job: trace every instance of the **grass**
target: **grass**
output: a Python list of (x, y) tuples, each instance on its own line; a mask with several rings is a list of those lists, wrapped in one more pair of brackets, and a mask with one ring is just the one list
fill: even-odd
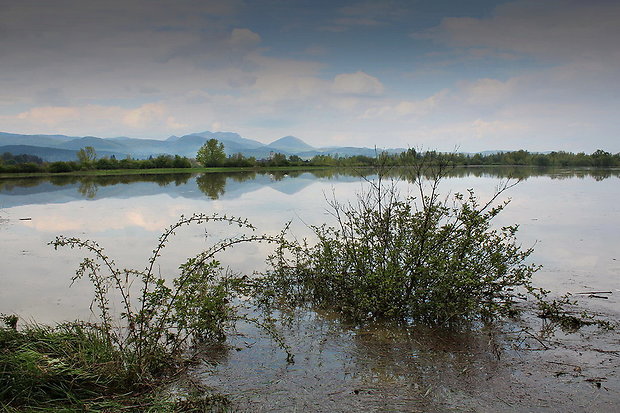
[[(199, 348), (205, 344), (222, 342), (239, 318), (262, 325), (260, 320), (239, 315), (233, 302), (247, 283), (243, 277), (234, 275), (222, 267), (215, 257), (222, 251), (243, 243), (271, 242), (271, 237), (251, 234), (256, 229), (245, 220), (227, 216), (196, 214), (181, 219), (163, 232), (144, 270), (120, 269), (96, 242), (69, 237), (58, 236), (50, 245), (84, 250), (87, 255), (79, 265), (73, 281), (84, 279), (94, 286), (94, 294), (91, 308), (100, 321), (95, 324), (78, 321), (51, 326), (29, 325), (17, 329), (17, 316), (2, 316), (5, 326), (0, 328), (0, 405), (4, 410), (63, 409), (86, 411), (134, 411), (173, 412), (220, 410), (225, 407), (225, 400), (195, 385), (178, 388), (189, 367), (200, 359)], [(176, 276), (168, 278), (158, 270), (157, 260), (162, 250), (180, 227), (208, 223), (232, 224), (245, 233), (220, 240), (179, 266)], [(170, 392), (173, 384), (176, 392)]]
[(145, 175), (168, 174), (205, 173), (232, 172), (267, 171), (297, 171), (323, 169), (334, 168), (329, 166), (284, 166), (262, 167), (236, 167), (182, 168), (164, 168), (142, 169), (126, 169), (104, 170), (85, 170), (69, 172), (54, 173), (48, 172), (26, 173), (0, 173), (0, 179), (9, 178), (42, 177), (57, 176), (105, 176), (128, 175)]
[(10, 326), (0, 327), (0, 411), (8, 412), (31, 411), (88, 411), (92, 412), (135, 411), (168, 412), (223, 411), (227, 409), (228, 401), (221, 396), (194, 389), (174, 395), (168, 390), (169, 384), (166, 380), (137, 381), (125, 364), (119, 351), (107, 341), (102, 330), (97, 326), (78, 322), (61, 324), (55, 327), (29, 325), (18, 330)]

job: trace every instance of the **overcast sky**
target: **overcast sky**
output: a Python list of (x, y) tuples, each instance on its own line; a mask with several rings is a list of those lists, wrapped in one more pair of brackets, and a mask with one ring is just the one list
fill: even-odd
[(472, 151), (503, 149), (593, 151), (598, 148), (620, 152), (620, 0), (450, 1), (426, 0), (383, 1), (249, 0), (0, 0), (0, 132), (158, 138), (203, 131), (232, 131), (267, 143), (286, 135), (294, 135), (315, 146), (376, 146)]

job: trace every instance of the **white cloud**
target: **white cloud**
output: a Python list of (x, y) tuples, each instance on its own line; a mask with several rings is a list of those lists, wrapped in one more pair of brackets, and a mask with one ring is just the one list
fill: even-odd
[(359, 71), (354, 73), (345, 73), (337, 75), (334, 79), (333, 84), (333, 91), (338, 94), (370, 96), (377, 96), (384, 93), (384, 87), (380, 80), (362, 71)]
[(22, 133), (39, 133), (43, 130), (53, 130), (59, 133), (74, 135), (85, 135), (84, 130), (94, 131), (90, 134), (107, 136), (124, 135), (123, 129), (129, 128), (135, 132), (150, 131), (158, 131), (159, 136), (165, 132), (173, 132), (187, 128), (188, 125), (178, 120), (163, 103), (149, 103), (133, 108), (122, 108), (118, 106), (89, 105), (81, 106), (59, 107), (48, 106), (44, 107), (35, 107), (15, 115), (0, 116), (3, 126)]
[(260, 35), (248, 29), (242, 28), (236, 28), (232, 31), (229, 42), (231, 46), (234, 48), (244, 49), (253, 47), (260, 43), (261, 39)]
[(497, 139), (498, 141), (502, 138), (507, 135), (517, 138), (519, 133), (520, 135), (528, 129), (522, 124), (518, 122), (498, 120), (486, 121), (482, 119), (476, 119), (468, 126), (470, 127), (464, 130), (478, 139)]
[(190, 125), (183, 123), (181, 123), (176, 120), (174, 116), (168, 116), (166, 119), (166, 125), (169, 130), (181, 130), (186, 128)]
[(17, 119), (26, 121), (51, 127), (55, 127), (67, 121), (75, 121), (79, 119), (80, 115), (79, 109), (72, 107), (59, 107), (50, 106), (46, 107), (35, 107), (25, 112), (20, 113), (17, 115)]
[(151, 125), (155, 122), (160, 122), (167, 110), (164, 105), (160, 103), (150, 103), (129, 111), (123, 116), (123, 123), (128, 126), (135, 129), (143, 129)]
[(465, 93), (465, 99), (468, 104), (481, 105), (496, 104), (507, 100), (516, 87), (516, 82), (515, 78), (505, 82), (495, 79), (485, 78), (483, 79), (479, 79), (473, 82), (469, 82), (463, 85), (463, 89)]
[(445, 89), (425, 99), (419, 100), (403, 100), (370, 108), (365, 111), (361, 117), (362, 119), (391, 120), (407, 117), (420, 117), (428, 115), (438, 107), (448, 94), (448, 90)]

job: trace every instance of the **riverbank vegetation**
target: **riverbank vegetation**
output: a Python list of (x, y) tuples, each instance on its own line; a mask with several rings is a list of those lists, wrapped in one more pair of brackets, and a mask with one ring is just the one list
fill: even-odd
[[(51, 327), (33, 325), (18, 329), (16, 316), (4, 316), (5, 326), (0, 329), (0, 401), (5, 410), (16, 409), (62, 408), (85, 411), (171, 411), (204, 411), (204, 407), (214, 403), (225, 404), (225, 400), (216, 395), (183, 393), (177, 386), (175, 395), (166, 398), (161, 395), (170, 394), (172, 381), (179, 382), (179, 376), (196, 361), (203, 346), (222, 342), (238, 320), (254, 323), (279, 340), (267, 321), (241, 314), (233, 303), (244, 289), (245, 279), (224, 269), (217, 259), (219, 253), (240, 244), (273, 241), (268, 236), (253, 234), (254, 227), (245, 220), (226, 216), (198, 214), (182, 218), (163, 233), (144, 270), (119, 268), (95, 241), (60, 236), (50, 243), (55, 248), (67, 247), (84, 250), (87, 255), (78, 266), (73, 282), (86, 278), (95, 290), (91, 307), (100, 321), (96, 323), (73, 322)], [(176, 275), (161, 274), (157, 261), (164, 248), (182, 226), (203, 224), (235, 226), (238, 235), (221, 239), (202, 252), (181, 264)], [(289, 351), (282, 342), (283, 351)]]
[[(99, 320), (93, 323), (78, 321), (51, 327), (32, 325), (19, 328), (16, 316), (4, 316), (5, 326), (0, 330), (0, 404), (5, 410), (54, 409), (93, 411), (201, 411), (226, 408), (226, 400), (203, 389), (193, 392), (179, 385), (184, 372), (204, 355), (207, 346), (223, 342), (240, 320), (255, 324), (272, 337), (287, 354), (287, 361), (293, 362), (292, 353), (272, 327), (269, 310), (261, 316), (250, 316), (243, 306), (255, 304), (268, 310), (282, 305), (329, 309), (356, 323), (378, 320), (401, 323), (461, 328), (476, 321), (484, 323), (518, 314), (524, 297), (533, 297), (541, 317), (561, 320), (570, 299), (547, 300), (547, 293), (532, 285), (532, 276), (538, 267), (528, 261), (532, 248), (522, 248), (516, 238), (518, 225), (497, 228), (493, 222), (508, 204), (500, 199), (515, 182), (504, 181), (490, 199), (481, 202), (472, 189), (463, 194), (442, 194), (440, 181), (452, 171), (450, 163), (415, 155), (406, 169), (394, 173), (389, 156), (382, 157), (377, 179), (366, 178), (367, 189), (352, 202), (328, 201), (333, 221), (313, 227), (314, 238), (300, 241), (285, 227), (279, 235), (260, 235), (251, 223), (236, 217), (198, 214), (182, 218), (163, 233), (144, 269), (121, 269), (96, 242), (61, 235), (50, 243), (55, 248), (82, 249), (86, 256), (78, 266), (73, 282), (88, 281), (94, 288), (93, 309)], [(162, 274), (157, 259), (177, 232), (187, 225), (224, 225), (234, 229), (233, 236), (217, 240), (208, 248), (181, 264), (175, 274)], [(274, 243), (268, 273), (255, 277), (232, 273), (218, 259), (221, 252), (245, 243)], [(400, 195), (398, 178), (406, 174), (415, 191), (409, 195)], [(578, 315), (570, 314), (570, 320), (579, 320)]]
[(405, 166), (414, 161), (421, 161), (466, 166), (495, 166), (500, 165), (550, 167), (586, 167), (601, 168), (620, 167), (620, 153), (614, 154), (601, 150), (597, 150), (591, 154), (563, 152), (533, 153), (523, 150), (506, 152), (469, 154), (461, 153), (445, 153), (434, 151), (418, 151), (411, 149), (398, 153), (390, 154), (378, 151), (376, 156), (357, 155), (344, 157), (325, 154), (319, 154), (304, 158), (299, 156), (276, 153), (265, 159), (258, 159), (238, 153), (226, 156), (223, 147), (213, 138), (199, 150), (195, 159), (174, 155), (164, 154), (146, 159), (134, 159), (129, 157), (119, 160), (113, 157), (98, 158), (92, 147), (86, 147), (77, 152), (75, 161), (44, 162), (41, 158), (30, 155), (14, 155), (7, 153), (0, 155), (0, 174), (49, 173), (49, 174), (120, 170), (125, 171), (168, 170), (216, 168), (260, 168), (293, 167), (376, 167), (380, 165)]
[(517, 225), (494, 229), (491, 222), (506, 206), (507, 202), (496, 204), (497, 198), (515, 183), (504, 182), (489, 201), (481, 203), (472, 190), (465, 194), (456, 193), (449, 197), (440, 194), (439, 185), (448, 165), (421, 162), (408, 171), (416, 189), (415, 195), (401, 197), (394, 180), (385, 180), (381, 173), (376, 181), (369, 182), (368, 191), (358, 195), (356, 202), (342, 203), (335, 199), (331, 200), (329, 211), (335, 219), (335, 225), (312, 226), (316, 242), (302, 241), (282, 237), (275, 254), (270, 257), (272, 268), (265, 280), (264, 290), (291, 303), (305, 302), (339, 311), (354, 321), (361, 322), (371, 319), (407, 320), (429, 324), (447, 324), (467, 320), (490, 319), (513, 314), (516, 310), (515, 302), (534, 290), (531, 284), (531, 277), (538, 267), (525, 261), (533, 249), (521, 249), (516, 241)]

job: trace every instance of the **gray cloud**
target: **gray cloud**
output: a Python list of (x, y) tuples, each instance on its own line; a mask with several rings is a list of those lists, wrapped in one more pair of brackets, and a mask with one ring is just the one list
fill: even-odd
[[(411, 39), (407, 35), (428, 23), (428, 19), (416, 20), (416, 3), (397, 0), (390, 2), (345, 2), (338, 5), (297, 1), (263, 0), (245, 4), (240, 1), (206, 0), (3, 0), (0, 5), (0, 130), (31, 133), (59, 133), (158, 137), (221, 126), (261, 140), (293, 133), (316, 145), (342, 144), (371, 146), (380, 140), (385, 146), (418, 146), (450, 150), (457, 144), (464, 150), (524, 147), (531, 150), (589, 148), (590, 144), (614, 151), (620, 150), (615, 134), (618, 129), (620, 59), (618, 49), (620, 6), (616, 1), (549, 0), (505, 2), (488, 15), (470, 5), (477, 18), (463, 17), (447, 2), (440, 25)], [(563, 142), (574, 142), (575, 147), (563, 148)], [(334, 32), (319, 31), (325, 25)]]
[(578, 59), (594, 59), (606, 61), (617, 61), (620, 57), (620, 50), (617, 46), (617, 41), (620, 37), (620, 3), (613, 1), (550, 0), (544, 1), (521, 0), (499, 6), (490, 18), (450, 17), (444, 18), (441, 25), (418, 36), (432, 39), (438, 42), (458, 47), (484, 47), (534, 56), (538, 59), (572, 61)]

